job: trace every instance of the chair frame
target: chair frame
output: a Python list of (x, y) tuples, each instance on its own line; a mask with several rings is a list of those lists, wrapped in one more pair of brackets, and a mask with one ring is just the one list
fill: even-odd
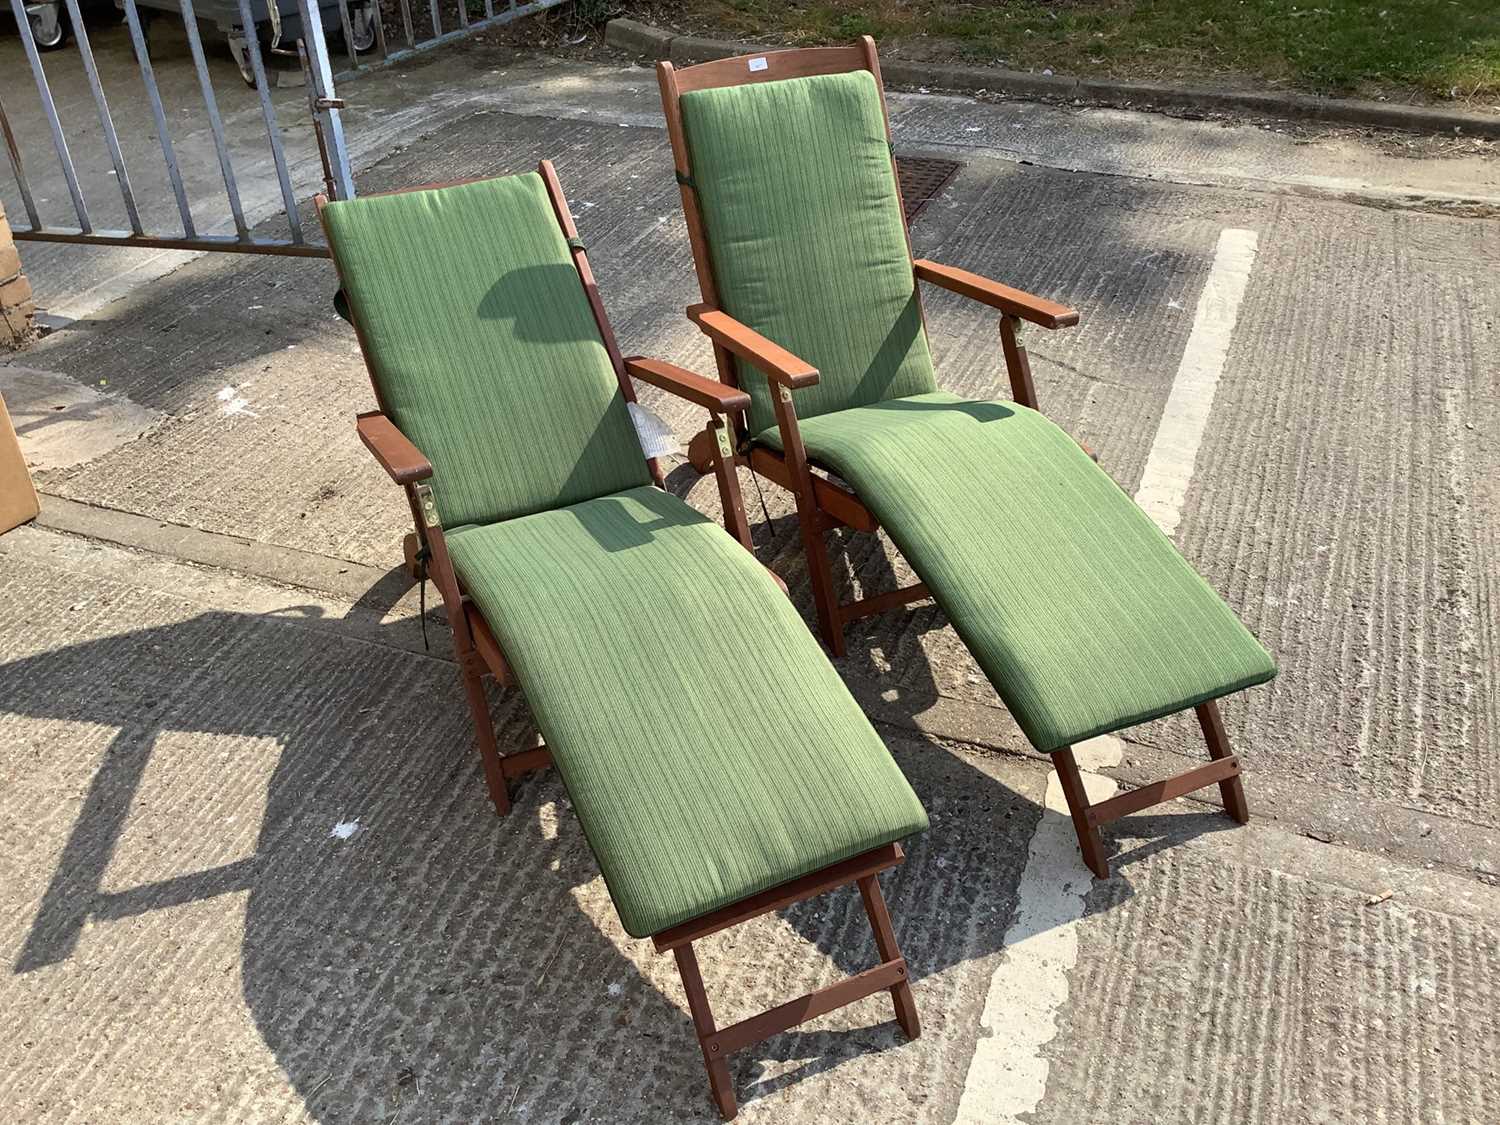
[[(682, 93), (801, 77), (865, 70), (872, 74), (880, 97), (887, 139), (891, 143), (888, 109), (874, 39), (865, 35), (852, 46), (792, 49), (721, 59), (678, 70), (669, 62), (657, 63), (658, 80), (702, 303), (689, 306), (687, 315), (711, 340), (720, 381), (737, 388), (735, 356), (757, 368), (769, 381), (782, 452), (754, 444), (742, 410), (730, 415), (735, 453), (731, 461), (793, 493), (819, 629), (834, 657), (845, 655), (844, 627), (850, 622), (931, 597), (925, 582), (841, 604), (835, 593), (825, 533), (844, 526), (860, 532), (877, 532), (880, 524), (852, 488), (809, 462), (794, 407), (794, 391), (817, 383), (817, 369), (721, 310), (681, 114)], [(1085, 863), (1098, 878), (1110, 877), (1100, 830), (1102, 825), (1217, 782), (1227, 813), (1241, 824), (1249, 820), (1237, 756), (1232, 753), (1215, 700), (1194, 707), (1212, 760), (1207, 764), (1091, 805), (1071, 746), (1050, 751), (1069, 805)], [(928, 282), (994, 309), (999, 313), (999, 336), (1014, 401), (1040, 411), (1022, 329), (1026, 322), (1052, 331), (1079, 323), (1077, 311), (965, 270), (923, 259), (911, 260), (915, 283)], [(705, 434), (690, 443), (689, 459), (700, 472), (719, 468), (720, 456)], [(726, 510), (726, 527), (743, 542), (750, 542), (743, 509)], [(910, 230), (902, 217), (910, 257)], [(914, 286), (921, 313), (921, 285)], [(892, 143), (892, 174), (897, 172)]]
[[(651, 936), (657, 951), (674, 953), (715, 1104), (726, 1121), (737, 1115), (737, 1103), (728, 1068), (730, 1053), (882, 990), (890, 993), (899, 1027), (912, 1040), (921, 1034), (908, 973), (879, 883), (879, 873), (904, 861), (903, 849), (894, 842), (831, 865)], [(713, 933), (849, 884), (858, 886), (881, 960), (870, 969), (726, 1027), (716, 1027), (693, 945)], [(466, 592), (452, 564), (430, 483), (435, 468), (389, 417), (363, 332), (352, 312), (350, 317), (379, 409), (356, 415), (357, 435), (389, 476), (406, 494), (415, 526), (415, 543), (428, 552), (427, 569), (439, 592), (453, 633), (457, 662), (474, 725), (488, 792), (498, 816), (510, 813), (509, 779), (553, 765), (550, 750), (535, 730), (516, 751), (500, 753), (482, 679), (487, 674), (503, 687), (520, 687), (482, 611)], [(738, 512), (742, 526), (744, 507), (724, 416), (749, 406), (745, 392), (658, 359), (622, 356), (553, 165), (544, 159), (538, 168), (626, 402), (636, 402), (632, 376), (707, 409), (711, 418), (704, 431), (726, 513)], [(414, 186), (385, 194), (438, 189), (478, 181), (464, 180)], [(663, 474), (655, 458), (645, 458), (655, 485), (664, 488)], [(314, 200), (321, 220), (328, 198), (319, 194)], [(748, 528), (738, 541), (750, 551)], [(415, 556), (408, 536), (407, 567)]]

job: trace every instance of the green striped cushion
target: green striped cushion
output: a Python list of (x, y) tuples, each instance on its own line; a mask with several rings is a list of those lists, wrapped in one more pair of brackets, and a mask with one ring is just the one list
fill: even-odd
[(447, 537), (454, 564), (510, 660), (568, 790), (627, 932), (643, 937), (926, 827), (924, 810), (880, 740), (792, 606), (765, 570), (719, 527), (671, 495), (646, 486), (557, 511), (455, 532)]
[[(802, 418), (936, 389), (921, 317), (877, 85), (870, 72), (860, 71), (684, 93), (680, 102), (693, 180), (702, 212), (721, 308), (819, 369), (818, 385), (797, 394), (796, 406)], [(752, 432), (775, 423), (767, 380), (747, 364), (738, 364), (739, 381), (752, 398), (750, 421)]]
[[(800, 427), (810, 455), (853, 485), (930, 590), (1034, 746), (1047, 751), (1183, 709), (1270, 679), (1276, 671), (1272, 659), (1138, 506), (1060, 429), (1038, 413), (1010, 402), (968, 402), (941, 392), (818, 417)], [(774, 429), (760, 439), (776, 445)]]
[(445, 526), (484, 523), (568, 504), (641, 484), (650, 479), (618, 382), (540, 176), (534, 173), (453, 187), (329, 203), (324, 213), (329, 237), (383, 402), (396, 424), (434, 464), (433, 491)]

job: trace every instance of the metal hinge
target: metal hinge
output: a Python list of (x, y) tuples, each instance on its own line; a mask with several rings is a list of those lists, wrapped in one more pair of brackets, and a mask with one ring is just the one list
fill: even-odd
[(329, 110), (333, 109), (342, 110), (346, 108), (346, 103), (344, 99), (336, 97), (317, 97), (314, 101), (313, 105), (316, 110)]
[(727, 461), (732, 461), (734, 456), (732, 444), (726, 426), (721, 423), (714, 427), (719, 451), (721, 456)]
[(425, 527), (438, 527), (440, 522), (437, 508), (429, 485), (422, 483), (414, 486), (414, 490)]
[(777, 388), (778, 396), (782, 402), (790, 403), (792, 400), (792, 393), (790, 388), (783, 384), (778, 383)]

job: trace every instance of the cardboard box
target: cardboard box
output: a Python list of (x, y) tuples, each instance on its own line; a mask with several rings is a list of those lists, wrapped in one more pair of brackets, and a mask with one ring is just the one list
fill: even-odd
[(34, 518), (39, 513), (39, 503), (9, 415), (2, 398), (0, 398), (0, 533), (10, 530)]

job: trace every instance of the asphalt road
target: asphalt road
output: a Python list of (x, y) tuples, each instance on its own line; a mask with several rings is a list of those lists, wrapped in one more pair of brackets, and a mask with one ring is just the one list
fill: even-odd
[[(1177, 544), (1276, 655), (1282, 675), (1225, 707), (1257, 820), (1234, 831), (1209, 803), (1183, 802), (1121, 823), (1108, 837), (1117, 875), (1092, 884), (1074, 858), (1046, 776), (939, 612), (924, 606), (860, 624), (841, 665), (935, 816), (889, 893), (917, 983), (925, 1037), (905, 1046), (873, 1001), (736, 1058), (746, 1120), (1488, 1121), (1500, 1119), (1500, 801), (1500, 441), (1500, 194), (1493, 155), (1399, 157), (1397, 142), (1073, 108), (908, 95), (891, 101), (898, 152), (953, 156), (965, 168), (912, 230), (917, 251), (1079, 307), (1081, 327), (1030, 338), (1041, 405), (1172, 529)], [(405, 507), (356, 442), (349, 417), (370, 398), (351, 332), (330, 312), (331, 270), (323, 263), (201, 257), (147, 284), (111, 280), (120, 297), (0, 370), (0, 385), (32, 448), (49, 432), (41, 525), (0, 538), (0, 728), (6, 735), (4, 978), (0, 1105), (34, 1120), (660, 1120), (708, 1113), (672, 966), (622, 935), (556, 779), (528, 781), (511, 819), (488, 817), (451, 666), (423, 652), (411, 595), (393, 577)], [(370, 121), (365, 190), (557, 163), (623, 346), (708, 370), (707, 351), (680, 313), (697, 295), (649, 72), (470, 51), (351, 85), (351, 122)], [(854, 903), (833, 899), (775, 916), (703, 953), (711, 985), (744, 1011), (859, 965)], [(1003, 395), (1004, 373), (990, 316), (935, 293), (926, 306), (942, 383), (973, 396)], [(1202, 757), (1189, 725), (1165, 720), (1089, 749), (1096, 785), (1139, 782)], [(770, 488), (758, 545), (809, 608), (788, 502)], [(904, 564), (881, 539), (850, 536), (840, 582), (867, 592), (901, 578)], [(77, 258), (41, 259), (38, 289), (66, 304)], [(671, 483), (708, 512), (715, 490), (678, 466)], [(646, 394), (686, 439), (702, 418)], [(496, 698), (497, 715), (518, 729), (518, 701)]]

